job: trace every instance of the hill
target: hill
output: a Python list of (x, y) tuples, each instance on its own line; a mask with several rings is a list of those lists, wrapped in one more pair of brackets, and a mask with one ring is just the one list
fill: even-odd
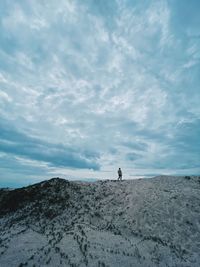
[(45, 266), (61, 266), (82, 267), (86, 266), (145, 267), (161, 266), (178, 267), (200, 266), (200, 177), (173, 177), (161, 176), (150, 179), (126, 180), (121, 182), (108, 180), (91, 183), (87, 182), (74, 182), (56, 178), (23, 188), (12, 190), (0, 190), (0, 267)]

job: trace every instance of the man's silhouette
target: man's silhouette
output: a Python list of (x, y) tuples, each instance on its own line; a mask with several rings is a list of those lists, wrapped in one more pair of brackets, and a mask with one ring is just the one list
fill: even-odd
[(118, 170), (118, 180), (122, 180), (122, 172), (120, 167)]

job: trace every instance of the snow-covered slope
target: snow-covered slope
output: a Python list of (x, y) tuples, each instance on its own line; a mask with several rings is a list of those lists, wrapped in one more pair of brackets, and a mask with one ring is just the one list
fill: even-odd
[(129, 180), (120, 182), (116, 181), (100, 181), (92, 183), (80, 182), (70, 182), (63, 179), (56, 178), (31, 186), (14, 190), (0, 190), (0, 267), (25, 266), (74, 266), (92, 266), (109, 266), (124, 267), (128, 266), (141, 267), (165, 266), (200, 267), (200, 177), (170, 177), (164, 176), (150, 179)]

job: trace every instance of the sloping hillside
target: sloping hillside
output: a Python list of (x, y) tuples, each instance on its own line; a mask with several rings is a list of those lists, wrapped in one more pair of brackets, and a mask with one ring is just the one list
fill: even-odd
[(119, 182), (115, 181), (100, 181), (92, 183), (67, 181), (63, 179), (55, 178), (24, 188), (13, 190), (0, 190), (0, 267), (29, 266), (74, 266), (92, 266), (113, 266), (120, 267), (133, 266), (137, 267), (170, 266), (178, 267), (200, 266), (200, 177), (170, 177), (165, 176), (149, 179), (131, 180)]

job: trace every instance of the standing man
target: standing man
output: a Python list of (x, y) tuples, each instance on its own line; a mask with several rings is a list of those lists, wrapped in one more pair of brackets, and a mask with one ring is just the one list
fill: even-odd
[(120, 167), (118, 170), (118, 180), (122, 180), (122, 172)]

